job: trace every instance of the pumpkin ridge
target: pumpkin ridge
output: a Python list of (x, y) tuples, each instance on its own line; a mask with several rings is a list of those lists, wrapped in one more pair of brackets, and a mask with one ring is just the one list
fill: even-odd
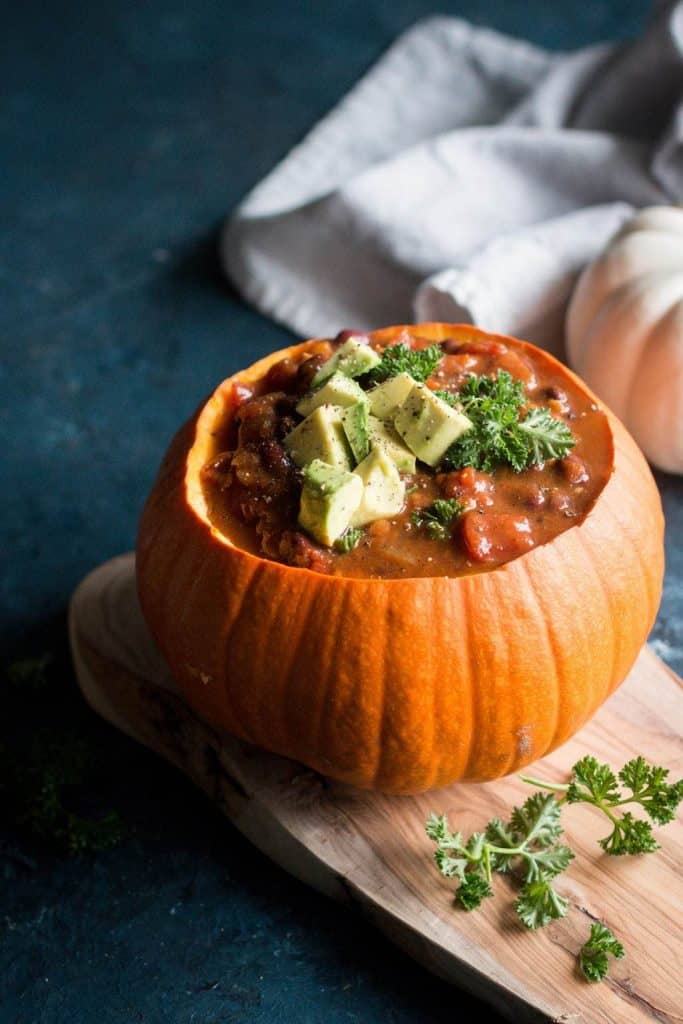
[(598, 584), (599, 589), (603, 597), (607, 612), (605, 621), (610, 624), (610, 642), (609, 646), (611, 651), (610, 666), (606, 690), (603, 695), (601, 703), (608, 697), (612, 689), (617, 666), (621, 661), (621, 647), (618, 636), (612, 626), (615, 620), (615, 612), (603, 574), (596, 560), (594, 551), (586, 532), (578, 534), (579, 544), (584, 552), (586, 564), (590, 566), (590, 570)]
[(210, 567), (205, 561), (197, 571), (190, 583), (188, 589), (180, 614), (177, 620), (177, 629), (181, 630), (188, 620), (193, 598), (196, 592), (204, 581), (209, 571)]
[[(477, 676), (475, 659), (476, 641), (474, 634), (474, 627), (475, 617), (470, 612), (470, 606), (473, 602), (469, 587), (465, 587), (466, 595), (464, 613), (464, 617), (467, 639), (466, 645), (468, 670), (467, 683), (467, 690), (470, 695), (469, 729), (467, 739), (468, 747), (462, 775), (463, 778), (471, 778), (471, 767), (476, 755), (475, 740), (478, 731), (479, 719), (479, 710), (477, 698)], [(469, 579), (464, 582), (469, 583)]]
[[(233, 665), (233, 651), (241, 648), (241, 635), (252, 620), (252, 607), (255, 590), (258, 584), (259, 572), (257, 568), (249, 576), (242, 590), (242, 598), (238, 608), (225, 624), (219, 637), (218, 648), (220, 652), (219, 666), (222, 677), (227, 683), (226, 692), (231, 716), (241, 736), (252, 744), (257, 744), (260, 738), (258, 728), (254, 729), (253, 724), (254, 711), (248, 709), (246, 702), (251, 684), (251, 666), (246, 678), (249, 682), (245, 684), (245, 679), (240, 670)], [(250, 657), (254, 651), (250, 646)]]
[[(326, 743), (325, 731), (328, 718), (327, 712), (336, 686), (336, 682), (332, 674), (328, 672), (322, 678), (322, 688), (317, 700), (318, 707), (317, 714), (317, 722), (311, 722), (311, 732), (314, 737), (313, 746), (317, 754), (325, 749)], [(345, 612), (348, 608), (351, 595), (347, 589), (335, 594), (334, 613), (333, 622), (343, 621), (345, 617)], [(337, 644), (337, 628), (329, 631), (332, 636), (332, 643)], [(363, 671), (363, 667), (359, 665), (359, 673)]]
[[(386, 738), (388, 730), (388, 709), (387, 692), (390, 681), (385, 675), (382, 684), (380, 700), (381, 704), (381, 710), (376, 731), (376, 740), (377, 748), (375, 754), (375, 765), (372, 776), (374, 788), (378, 786), (378, 781), (382, 778), (383, 764), (383, 757), (386, 751)], [(383, 649), (380, 662), (385, 665), (388, 660), (387, 655), (389, 640), (389, 631), (385, 629), (382, 638)], [(384, 600), (385, 613), (389, 613), (390, 596), (386, 594)]]
[[(294, 695), (299, 679), (299, 675), (297, 663), (297, 654), (305, 640), (306, 632), (312, 620), (315, 610), (314, 604), (308, 601), (304, 615), (301, 614), (300, 604), (296, 616), (292, 616), (297, 626), (290, 625), (289, 642), (286, 647), (286, 661), (279, 660), (278, 669), (282, 668), (282, 684), (279, 692), (280, 710), (282, 721), (282, 731), (283, 741), (289, 743), (292, 738), (292, 725), (288, 710), (294, 706)], [(285, 606), (291, 601), (290, 594), (284, 591), (278, 605), (270, 608), (273, 619), (277, 621), (279, 606)], [(294, 729), (294, 743), (298, 742), (298, 738)], [(316, 753), (320, 748), (316, 744)]]
[[(624, 536), (628, 538), (629, 545), (640, 565), (639, 580), (645, 583), (650, 623), (651, 627), (658, 602), (658, 599), (654, 600), (650, 587), (652, 581), (652, 575), (648, 570), (648, 564), (645, 559), (639, 537), (632, 536), (630, 519), (625, 519), (621, 516), (622, 504), (615, 499), (612, 503), (611, 495), (606, 495), (610, 500), (607, 506), (611, 511), (613, 519), (619, 526)], [(659, 593), (660, 586), (658, 584), (655, 593)]]
[[(179, 553), (183, 550), (184, 542), (183, 537), (176, 537), (173, 544), (173, 537), (169, 537), (170, 530), (165, 523), (160, 530), (161, 538), (165, 543), (171, 545), (172, 557), (167, 567), (167, 571), (159, 582), (162, 591), (171, 591)], [(174, 632), (175, 622), (168, 621), (171, 615), (175, 621), (175, 614), (172, 601), (162, 607), (162, 617), (159, 626), (163, 632)]]
[[(431, 692), (430, 714), (431, 728), (429, 742), (429, 762), (432, 767), (429, 775), (425, 781), (426, 788), (432, 788), (441, 773), (441, 763), (437, 740), (437, 727), (439, 718), (438, 711), (439, 697), (442, 687), (439, 682), (438, 665), (430, 647), (430, 666)], [(443, 628), (443, 620), (437, 605), (437, 590), (432, 586), (431, 599), (431, 613), (428, 621), (440, 624), (438, 628)]]
[[(424, 777), (424, 788), (432, 788), (438, 769), (438, 758), (435, 752), (436, 710), (437, 694), (441, 672), (448, 672), (447, 667), (438, 665), (434, 656), (434, 644), (430, 644), (425, 654), (425, 667), (421, 677), (423, 685), (428, 683), (428, 702), (426, 688), (422, 691), (425, 695), (421, 702), (420, 724), (422, 743), (420, 754), (420, 761), (428, 761), (428, 775)], [(433, 624), (439, 613), (435, 607), (435, 589), (432, 582), (425, 600), (428, 607), (423, 613), (426, 621)]]
[[(301, 683), (301, 677), (299, 665), (300, 648), (305, 644), (305, 638), (314, 620), (316, 609), (314, 601), (307, 601), (298, 605), (296, 618), (297, 626), (296, 636), (290, 635), (288, 647), (292, 652), (292, 656), (288, 664), (281, 695), (281, 712), (284, 724), (284, 734), (289, 742), (293, 741), (294, 749), (301, 743), (296, 723), (292, 721), (292, 711), (296, 709), (298, 692), (297, 688)], [(319, 749), (316, 744), (314, 748), (317, 759)]]
[[(499, 718), (506, 717), (505, 733), (515, 735), (515, 731), (512, 727), (512, 720), (516, 715), (517, 701), (509, 701), (501, 700), (498, 691), (500, 684), (499, 675), (509, 680), (515, 676), (512, 654), (512, 646), (509, 639), (509, 624), (504, 613), (504, 605), (500, 602), (496, 602), (494, 610), (494, 618), (486, 624), (486, 630), (495, 636), (504, 637), (503, 649), (505, 653), (505, 663), (501, 671), (496, 673), (495, 683), (496, 687), (494, 708), (489, 710), (493, 725), (494, 747), (498, 747), (499, 732), (500, 728)], [(515, 751), (509, 743), (504, 754), (499, 754), (495, 770), (502, 775), (507, 775), (511, 769), (511, 765), (514, 761)], [(523, 565), (520, 572), (524, 573)]]
[(558, 730), (560, 706), (560, 696), (565, 682), (560, 675), (562, 660), (560, 656), (560, 650), (550, 617), (536, 588), (529, 561), (521, 566), (526, 581), (528, 590), (533, 596), (533, 600), (538, 612), (538, 618), (540, 622), (550, 650), (550, 662), (553, 668), (552, 680), (555, 699), (553, 715), (554, 721), (548, 744), (543, 751), (539, 751), (539, 757), (554, 749)]
[[(619, 440), (618, 454), (620, 459), (622, 459), (629, 472), (641, 482), (645, 483), (650, 481), (650, 471), (644, 459), (641, 451), (632, 444), (625, 444), (623, 435), (620, 435)], [(608, 479), (606, 486), (603, 490), (610, 484)]]

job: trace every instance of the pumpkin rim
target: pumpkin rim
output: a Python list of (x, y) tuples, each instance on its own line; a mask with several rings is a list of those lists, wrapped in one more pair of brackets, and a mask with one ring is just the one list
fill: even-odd
[[(449, 575), (384, 577), (318, 573), (306, 567), (290, 565), (247, 550), (234, 542), (215, 525), (209, 517), (200, 477), (201, 468), (206, 462), (198, 450), (206, 438), (210, 438), (216, 420), (209, 415), (212, 403), (221, 402), (223, 407), (217, 411), (218, 418), (225, 413), (224, 399), (229, 386), (242, 378), (248, 381), (258, 380), (269, 367), (280, 360), (314, 345), (329, 341), (329, 338), (313, 338), (271, 352), (222, 380), (199, 407), (193, 418), (193, 438), (183, 457), (182, 485), (186, 505), (206, 533), (228, 550), (250, 561), (286, 572), (313, 574), (325, 580), (327, 585), (355, 582), (364, 585), (372, 584), (395, 585), (421, 582), (428, 586), (436, 580), (454, 581), (504, 572), (514, 563), (532, 556), (538, 550), (554, 543), (565, 534), (581, 528), (595, 512), (614, 475), (617, 449), (613, 426), (616, 417), (579, 376), (557, 357), (527, 341), (503, 334), (487, 331), (470, 324), (430, 321), (417, 324), (404, 324), (385, 327), (366, 333), (369, 338), (382, 340), (386, 334), (388, 346), (400, 332), (424, 332), (420, 336), (429, 337), (430, 333), (448, 328), (451, 336), (453, 331), (466, 331), (471, 335), (512, 344), (512, 349), (519, 348), (530, 350), (561, 370), (584, 395), (592, 400), (605, 415), (608, 430), (609, 458), (609, 471), (591, 506), (579, 521), (532, 548), (498, 565), (475, 572)], [(252, 378), (250, 374), (260, 368), (262, 372)], [(197, 501), (205, 507), (198, 509)]]

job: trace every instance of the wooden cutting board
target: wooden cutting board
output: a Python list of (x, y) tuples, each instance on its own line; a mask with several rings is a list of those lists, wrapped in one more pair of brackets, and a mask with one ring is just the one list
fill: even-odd
[[(495, 878), (496, 897), (469, 915), (453, 905), (453, 884), (439, 875), (432, 862), (433, 847), (424, 834), (424, 823), (431, 811), (444, 812), (464, 832), (474, 831), (494, 816), (506, 817), (512, 805), (528, 797), (531, 789), (514, 777), (483, 785), (459, 785), (413, 797), (391, 797), (355, 790), (329, 781), (298, 764), (261, 751), (215, 730), (196, 717), (181, 699), (141, 617), (135, 590), (133, 555), (124, 555), (103, 565), (84, 580), (74, 594), (70, 611), (71, 644), (80, 687), (92, 707), (112, 724), (172, 762), (192, 779), (248, 839), (285, 869), (327, 895), (354, 903), (381, 931), (436, 974), (475, 993), (513, 1021), (611, 1022), (683, 1021), (683, 944), (681, 940), (683, 826), (680, 821), (657, 831), (662, 850), (646, 857), (608, 858), (595, 843), (606, 831), (603, 816), (589, 806), (569, 806), (564, 813), (566, 838), (577, 857), (557, 886), (572, 904), (568, 917), (538, 932), (526, 932), (513, 912), (513, 892), (506, 877)], [(666, 766), (678, 777), (683, 769), (681, 681), (648, 649), (644, 649), (626, 683), (571, 742), (532, 767), (533, 774), (563, 781), (571, 765), (587, 752), (618, 767), (637, 753)], [(596, 918), (608, 924), (626, 947), (626, 959), (612, 964), (608, 981), (590, 985), (577, 972), (576, 955)]]

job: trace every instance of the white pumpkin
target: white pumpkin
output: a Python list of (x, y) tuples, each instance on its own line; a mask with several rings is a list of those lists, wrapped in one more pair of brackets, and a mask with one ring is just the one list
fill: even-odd
[(599, 257), (584, 270), (573, 293), (567, 315), (567, 351), (570, 364), (627, 426), (651, 462), (670, 472), (683, 473), (683, 207), (658, 206), (645, 209), (623, 227)]

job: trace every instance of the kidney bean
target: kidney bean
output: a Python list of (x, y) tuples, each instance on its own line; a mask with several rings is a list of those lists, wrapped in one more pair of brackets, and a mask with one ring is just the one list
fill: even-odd
[(314, 355), (302, 361), (299, 365), (297, 370), (295, 386), (297, 394), (301, 395), (310, 390), (314, 378), (320, 368), (326, 361), (325, 357), (318, 355)]
[(524, 499), (525, 503), (531, 508), (537, 508), (541, 507), (545, 504), (546, 498), (545, 493), (541, 487), (537, 484), (531, 482), (526, 489), (526, 493)]
[(355, 338), (365, 343), (369, 343), (369, 336), (365, 333), (360, 331), (348, 329), (344, 329), (338, 333), (333, 342), (335, 345), (339, 346), (351, 338)]
[(539, 482), (528, 478), (517, 480), (513, 479), (506, 482), (504, 490), (505, 497), (511, 504), (536, 509), (543, 507), (546, 502), (546, 490)]
[(294, 465), (286, 450), (282, 445), (275, 441), (265, 441), (261, 448), (261, 454), (263, 463), (270, 472), (282, 476), (294, 472)]
[(459, 347), (461, 343), (454, 339), (448, 338), (441, 341), (441, 347), (445, 354), (455, 354), (459, 351)]
[(489, 506), (493, 504), (494, 483), (491, 475), (476, 470), (472, 467), (465, 468), (445, 474), (439, 474), (437, 481), (444, 497), (457, 499), (470, 498), (478, 505)]
[(571, 501), (569, 497), (565, 492), (556, 490), (551, 493), (548, 501), (548, 505), (553, 512), (562, 512), (566, 514), (571, 508)]
[(264, 388), (266, 392), (280, 391), (287, 392), (294, 391), (298, 372), (298, 365), (292, 358), (285, 358), (271, 366), (265, 377), (264, 384)]
[(202, 467), (202, 475), (204, 479), (222, 489), (230, 485), (231, 477), (231, 466), (234, 452), (230, 451), (226, 451), (221, 453), (208, 463)]
[(511, 559), (534, 547), (535, 542), (528, 519), (524, 516), (502, 513), (467, 512), (462, 518), (462, 538), (469, 558), (476, 562), (498, 562)]
[(590, 478), (585, 463), (576, 455), (570, 454), (560, 461), (559, 466), (561, 471), (570, 484), (574, 485), (587, 482)]
[(278, 554), (280, 559), (287, 564), (310, 569), (321, 573), (330, 574), (334, 564), (334, 555), (330, 552), (314, 543), (307, 535), (300, 531), (285, 530), (281, 535), (278, 547)]
[[(280, 439), (283, 435), (283, 421), (285, 417), (291, 417), (297, 400), (293, 397), (281, 391), (262, 395), (245, 404), (238, 409), (235, 419), (238, 426), (239, 447), (263, 440)], [(292, 418), (291, 425), (295, 424)]]
[(504, 343), (491, 339), (477, 339), (473, 338), (456, 344), (452, 344), (449, 350), (460, 354), (469, 353), (476, 355), (499, 356), (507, 352), (508, 348)]

